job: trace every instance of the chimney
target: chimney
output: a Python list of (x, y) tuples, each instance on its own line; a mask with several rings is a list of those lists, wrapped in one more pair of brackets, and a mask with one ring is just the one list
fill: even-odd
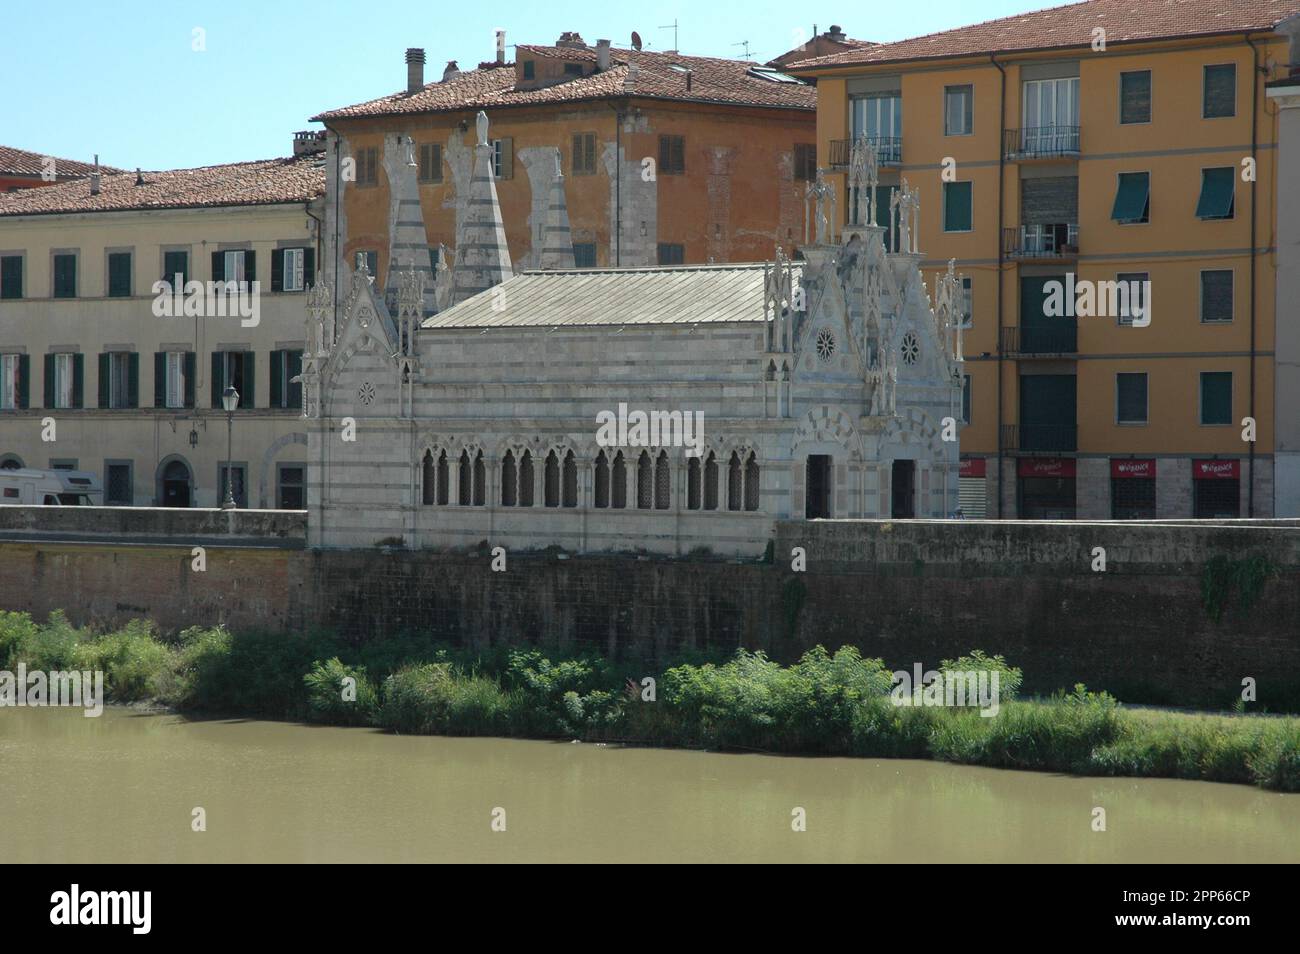
[(443, 73), (442, 82), (446, 82), (460, 75), (456, 60), (452, 60), (447, 63)]
[(597, 67), (598, 71), (603, 72), (608, 70), (610, 66), (610, 61), (611, 41), (608, 39), (598, 39), (597, 44)]
[(628, 64), (627, 72), (624, 79), (623, 90), (626, 93), (634, 92), (636, 88), (638, 68), (637, 64), (633, 62)]
[(94, 170), (90, 177), (90, 195), (99, 195), (101, 190), (101, 180), (97, 153), (94, 157)]
[(505, 38), (506, 34), (504, 30), (498, 30), (495, 32), (496, 44), (496, 63), (499, 65), (504, 65), (506, 61), (506, 47)]
[(692, 90), (692, 83), (693, 71), (688, 70), (685, 74), (686, 86), (686, 91), (689, 92)]
[(832, 25), (826, 34), (826, 38), (837, 41), (841, 41), (845, 39), (845, 35), (839, 25)]
[(560, 48), (588, 49), (588, 47), (578, 31), (565, 31), (557, 41), (555, 45)]
[(295, 158), (306, 155), (313, 155), (325, 152), (325, 131), (306, 130), (294, 132), (293, 149), (293, 154)]
[(407, 65), (407, 93), (411, 94), (421, 91), (424, 86), (424, 68), (426, 57), (424, 49), (420, 48), (407, 48), (405, 55), (405, 61)]
[(141, 168), (137, 166), (137, 170), (135, 184), (136, 186), (140, 186), (144, 184)]

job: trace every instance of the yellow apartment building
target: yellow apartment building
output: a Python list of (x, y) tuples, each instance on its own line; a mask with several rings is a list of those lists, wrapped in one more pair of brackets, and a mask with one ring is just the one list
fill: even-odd
[(1297, 103), (1288, 79), (1300, 62), (1300, 0), (1182, 0), (1146, 6), (1123, 0), (1089, 1), (789, 64), (789, 72), (817, 81), (818, 164), (844, 191), (851, 143), (863, 135), (877, 147), (885, 193), (905, 179), (921, 192), (921, 246), (934, 277), (954, 259), (968, 286), (966, 425), (961, 432), (963, 508), (967, 516), (1046, 518), (1165, 518), (1300, 515), (1298, 347), (1287, 332), (1297, 319), (1296, 295), (1284, 296), (1279, 254), (1296, 264), (1295, 227), (1278, 221), (1278, 208), (1297, 210), (1300, 133), (1290, 133), (1290, 153), (1279, 154), (1281, 115)]
[[(306, 440), (298, 375), (304, 343), (306, 289), (316, 275), (324, 179), (317, 133), (298, 133), (294, 157), (181, 170), (103, 174), (0, 196), (0, 467), (83, 470), (101, 475), (106, 505), (217, 507), (229, 491), (239, 507), (301, 509), (304, 505)], [(159, 281), (174, 285), (177, 274), (187, 283), (243, 282), (249, 296), (212, 307), (208, 297), (160, 295)], [(221, 397), (228, 385), (239, 395), (229, 427)]]

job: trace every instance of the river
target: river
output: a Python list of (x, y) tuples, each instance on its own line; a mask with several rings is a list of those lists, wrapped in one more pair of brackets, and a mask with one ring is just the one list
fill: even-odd
[[(904, 760), (770, 757), (537, 741), (396, 736), (375, 731), (248, 720), (199, 721), (109, 707), (100, 718), (85, 718), (78, 709), (0, 709), (0, 816), (7, 862), (377, 862), (381, 861), (870, 862), (1294, 862), (1300, 859), (1300, 798), (1239, 785), (1152, 779), (1077, 778)], [(1106, 809), (1106, 832), (1093, 832), (1093, 807)], [(191, 830), (195, 807), (206, 812), (206, 831)], [(795, 808), (805, 811), (806, 831), (791, 830)], [(503, 808), (505, 831), (493, 831), (494, 810)]]

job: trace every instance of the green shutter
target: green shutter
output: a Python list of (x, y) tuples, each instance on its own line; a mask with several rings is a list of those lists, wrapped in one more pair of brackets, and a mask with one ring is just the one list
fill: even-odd
[(0, 298), (7, 299), (21, 299), (23, 294), (22, 283), (22, 270), (23, 260), (21, 256), (13, 255), (0, 257)]
[(1232, 372), (1203, 372), (1200, 377), (1201, 389), (1201, 423), (1207, 425), (1224, 425), (1232, 423)]
[(1120, 124), (1149, 123), (1151, 118), (1151, 72), (1147, 70), (1120, 73), (1121, 93)]
[(270, 407), (275, 408), (282, 407), (282, 398), (281, 375), (283, 371), (285, 351), (274, 350), (270, 352)]
[(132, 257), (130, 253), (112, 253), (108, 256), (109, 274), (109, 297), (129, 297), (131, 293), (131, 271)]
[(55, 356), (47, 353), (44, 358), (43, 393), (43, 407), (47, 409), (53, 408), (55, 404)]
[(98, 408), (109, 408), (111, 403), (110, 382), (110, 355), (105, 352), (98, 355)]
[(154, 407), (163, 408), (166, 404), (166, 354), (162, 352), (154, 352)]
[(19, 409), (27, 409), (30, 405), (30, 356), (26, 354), (21, 354), (18, 359), (19, 389)]
[(212, 273), (212, 281), (224, 281), (224, 251), (214, 251), (211, 253)]
[(1201, 320), (1205, 322), (1233, 320), (1234, 273), (1231, 269), (1203, 271), (1201, 275)]
[(1147, 217), (1149, 194), (1149, 173), (1121, 173), (1116, 196), (1112, 211), (1112, 220), (1123, 223), (1139, 222)]
[(224, 377), (225, 363), (224, 359), (225, 353), (214, 351), (211, 356), (210, 399), (211, 397), (210, 408), (222, 411), (223, 407), (221, 399), (225, 384)]
[(128, 384), (127, 407), (134, 408), (139, 408), (139, 353), (131, 352), (128, 359)]
[(308, 247), (303, 249), (304, 275), (304, 289), (308, 286), (315, 284), (315, 265), (314, 248)]
[(244, 261), (245, 281), (251, 284), (256, 278), (256, 255), (254, 250), (249, 249), (244, 252)]
[(944, 184), (944, 231), (951, 232), (971, 231), (972, 226), (972, 182), (950, 182)]
[(240, 399), (239, 408), (251, 409), (256, 407), (255, 396), (256, 373), (255, 366), (255, 352), (249, 351), (244, 353), (244, 391)]
[(302, 406), (302, 382), (294, 382), (292, 379), (301, 375), (302, 371), (303, 350), (285, 351), (287, 364), (288, 390), (288, 397), (287, 406), (294, 409), (301, 410)]
[(184, 396), (183, 400), (185, 408), (193, 408), (195, 404), (195, 389), (196, 356), (194, 352), (186, 352), (184, 359)]
[(1202, 173), (1202, 185), (1196, 212), (1197, 217), (1203, 219), (1220, 219), (1232, 217), (1234, 206), (1235, 178), (1235, 168), (1231, 167), (1204, 169)]
[(273, 249), (271, 253), (271, 292), (279, 292), (283, 290), (284, 249)]
[(73, 358), (73, 408), (84, 408), (84, 354), (76, 353)]
[(1203, 90), (1203, 118), (1213, 118), (1230, 117), (1236, 115), (1236, 68), (1232, 63), (1204, 67)]

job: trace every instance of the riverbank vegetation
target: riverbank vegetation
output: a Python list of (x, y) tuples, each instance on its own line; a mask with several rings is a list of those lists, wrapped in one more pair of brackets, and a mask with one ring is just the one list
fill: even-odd
[(299, 718), (327, 724), (376, 726), (393, 732), (550, 738), (809, 755), (930, 758), (965, 764), (1098, 775), (1149, 776), (1258, 784), (1271, 789), (1300, 792), (1300, 718), (1216, 715), (1127, 709), (1109, 694), (1078, 687), (1045, 699), (1016, 699), (1022, 673), (1000, 657), (975, 653), (943, 664), (943, 672), (998, 671), (999, 709), (991, 718), (973, 706), (897, 706), (891, 696), (892, 674), (880, 660), (865, 659), (850, 646), (831, 653), (819, 646), (788, 667), (746, 650), (725, 658), (693, 657), (651, 669), (587, 654), (504, 647), (481, 651), (438, 645), (411, 635), (380, 640), (356, 649), (325, 635), (233, 634), (221, 628), (192, 628), (167, 641), (141, 620), (107, 633), (73, 627), (60, 612), (41, 625), (25, 614), (0, 612), (0, 669), (103, 670), (108, 700), (118, 703), (156, 702), (185, 712)]

